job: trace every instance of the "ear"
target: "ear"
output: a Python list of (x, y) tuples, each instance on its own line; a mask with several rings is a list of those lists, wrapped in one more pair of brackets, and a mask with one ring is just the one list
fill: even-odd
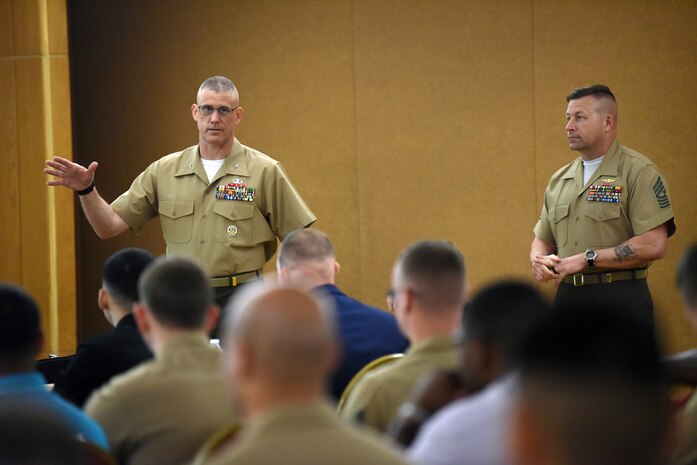
[(341, 267), (339, 263), (335, 261), (334, 264), (334, 279), (336, 280), (340, 273)]
[(605, 116), (604, 122), (605, 126), (605, 132), (608, 132), (614, 128), (616, 124), (616, 120), (614, 115), (611, 113), (607, 113)]
[(198, 109), (198, 107), (196, 103), (194, 103), (191, 108), (192, 116), (195, 121), (197, 121)]
[(109, 306), (108, 299), (108, 294), (107, 292), (104, 288), (100, 288), (98, 292), (98, 307), (103, 311), (104, 311), (108, 310)]
[(220, 317), (220, 309), (217, 304), (212, 304), (207, 311), (204, 329), (209, 335), (215, 327)]
[(144, 338), (150, 331), (151, 324), (150, 323), (150, 316), (147, 310), (141, 303), (138, 302), (134, 304), (133, 314), (139, 331)]
[(242, 106), (238, 106), (234, 113), (234, 125), (238, 125), (242, 122), (244, 114), (244, 110)]

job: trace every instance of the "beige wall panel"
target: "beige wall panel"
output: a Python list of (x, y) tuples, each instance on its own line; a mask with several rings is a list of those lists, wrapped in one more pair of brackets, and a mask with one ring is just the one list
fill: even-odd
[[(71, 57), (74, 67), (74, 91), (75, 155), (82, 163), (98, 160), (97, 187), (109, 201), (127, 189), (133, 178), (148, 164), (163, 155), (197, 143), (197, 133), (189, 111), (199, 84), (209, 75), (222, 74), (231, 77), (239, 88), (246, 113), (239, 135), (241, 141), (281, 161), (308, 204), (320, 219), (316, 226), (324, 229), (334, 238), (344, 269), (340, 284), (353, 294), (358, 288), (358, 229), (353, 80), (352, 11), (349, 1), (259, 2), (109, 2), (84, 2), (71, 12)], [(79, 213), (79, 249), (83, 335), (107, 326), (93, 308), (101, 264), (108, 255), (123, 246), (138, 245), (157, 253), (164, 251), (159, 225), (155, 221), (138, 237), (131, 233), (110, 241), (98, 240)], [(221, 21), (210, 21), (212, 10)]]
[(19, 225), (21, 236), (22, 285), (36, 300), (42, 312), (42, 325), (48, 335), (50, 278), (47, 208), (47, 193), (44, 187), (45, 178), (42, 171), (45, 154), (45, 138), (43, 121), (42, 62), (41, 58), (15, 59), (16, 72), (15, 79), (16, 84), (19, 172)]
[(470, 282), (476, 287), (503, 274), (528, 277), (527, 249), (534, 210), (534, 142), (532, 130), (533, 83), (531, 3), (506, 1), (480, 2), (475, 10), (462, 2), (383, 2), (357, 1), (355, 9), (356, 47), (357, 142), (359, 160), (361, 249), (363, 298), (383, 307), (390, 269), (398, 252), (412, 241), (429, 238), (450, 240), (463, 251), (468, 265)]
[(12, 6), (13, 0), (0, 0), (0, 57), (13, 56), (13, 39)]
[[(72, 353), (76, 345), (76, 290), (75, 286), (76, 272), (76, 259), (74, 243), (75, 227), (74, 207), (75, 197), (71, 190), (65, 189), (54, 189), (53, 194), (55, 214), (56, 248), (56, 264), (55, 277), (57, 281), (58, 339), (55, 343), (59, 353), (63, 354)], [(52, 147), (55, 154), (67, 155), (72, 153), (69, 63), (67, 56), (49, 57), (51, 82), (50, 83)]]
[(19, 225), (19, 182), (15, 80), (15, 68), (13, 59), (5, 58), (0, 58), (0, 102), (4, 102), (0, 108), (0, 138), (3, 142), (3, 175), (0, 187), (0, 250), (0, 281), (20, 282), (22, 269), (21, 262), (21, 241)]
[(41, 32), (39, 19), (40, 5), (40, 0), (14, 0), (11, 5), (12, 10), (14, 53), (16, 55), (37, 55), (41, 53)]
[(41, 0), (46, 2), (46, 9), (48, 32), (48, 38), (49, 54), (59, 54), (64, 55), (68, 53), (68, 40), (67, 21), (66, 0)]
[[(679, 297), (674, 284), (676, 262), (688, 244), (697, 242), (697, 184), (693, 181), (697, 168), (697, 143), (693, 136), (694, 108), (697, 103), (697, 39), (697, 5), (694, 1), (640, 2), (627, 0), (611, 3), (597, 1), (582, 2), (550, 0), (535, 2), (535, 72), (537, 163), (537, 207), (541, 207), (543, 191), (550, 174), (576, 156), (568, 150), (564, 129), (565, 97), (572, 88), (595, 83), (608, 84), (619, 99), (619, 139), (625, 144), (649, 156), (664, 173), (670, 188), (678, 229), (677, 234), (671, 239), (668, 256), (652, 266), (649, 280), (656, 308), (656, 315), (670, 352), (694, 346), (697, 340), (684, 321)], [(570, 22), (568, 18), (593, 18), (582, 23)]]

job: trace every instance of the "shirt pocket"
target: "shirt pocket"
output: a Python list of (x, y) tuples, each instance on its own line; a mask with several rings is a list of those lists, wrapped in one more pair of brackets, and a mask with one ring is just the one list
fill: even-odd
[(551, 217), (551, 226), (557, 248), (565, 246), (568, 239), (568, 234), (569, 212), (570, 204), (558, 204), (553, 207)]
[(610, 247), (615, 246), (626, 240), (624, 228), (622, 227), (620, 218), (621, 214), (621, 203), (599, 202), (593, 202), (586, 206), (584, 210), (584, 216), (588, 218), (587, 225), (583, 231), (583, 237), (585, 242), (594, 247)]
[(217, 200), (214, 206), (213, 210), (215, 214), (215, 237), (216, 241), (228, 244), (249, 244), (252, 234), (255, 205), (251, 203), (227, 200)]
[(160, 217), (163, 234), (165, 241), (169, 243), (185, 243), (191, 241), (193, 226), (193, 222), (194, 202), (183, 200), (160, 200), (158, 210)]

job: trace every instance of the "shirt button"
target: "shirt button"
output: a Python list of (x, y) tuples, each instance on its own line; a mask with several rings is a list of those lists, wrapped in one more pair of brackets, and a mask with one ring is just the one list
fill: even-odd
[(575, 242), (575, 245), (578, 245), (578, 242)]
[(205, 241), (202, 239), (200, 240), (200, 244), (204, 244)]
[(579, 221), (579, 217), (576, 217), (576, 221)]
[(203, 218), (205, 219), (207, 216), (206, 214), (203, 214), (202, 217)]

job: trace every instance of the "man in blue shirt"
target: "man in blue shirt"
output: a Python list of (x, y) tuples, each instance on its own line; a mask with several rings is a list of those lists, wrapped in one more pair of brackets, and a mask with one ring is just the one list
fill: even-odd
[(324, 233), (313, 229), (300, 229), (289, 234), (282, 242), (277, 259), (277, 269), (281, 283), (290, 284), (326, 297), (332, 302), (336, 310), (342, 355), (330, 381), (329, 392), (335, 399), (339, 399), (344, 389), (354, 375), (364, 366), (373, 360), (384, 355), (404, 352), (409, 344), (402, 334), (393, 315), (362, 303), (344, 294), (335, 284), (340, 268), (331, 239)]
[(34, 361), (43, 343), (43, 336), (41, 331), (39, 310), (34, 300), (22, 290), (9, 284), (0, 284), (0, 401), (10, 402), (19, 407), (25, 407), (29, 409), (38, 409), (54, 413), (71, 427), (75, 434), (107, 450), (108, 443), (102, 428), (76, 407), (46, 389), (44, 377), (35, 368)]

